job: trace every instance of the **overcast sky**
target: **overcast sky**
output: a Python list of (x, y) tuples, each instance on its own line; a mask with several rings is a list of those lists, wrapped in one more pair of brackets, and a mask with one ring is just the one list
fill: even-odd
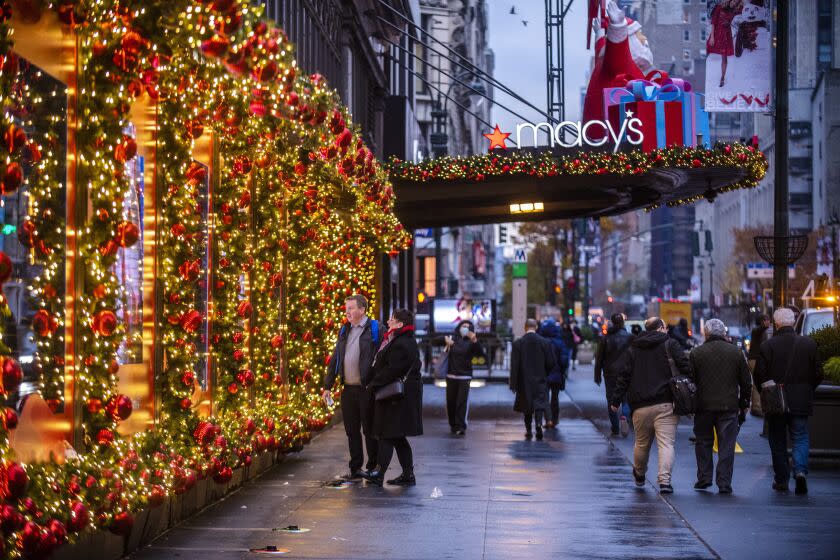
[[(488, 0), (489, 14), (489, 44), (495, 55), (495, 66), (494, 77), (534, 105), (544, 110), (547, 104), (545, 41), (545, 0)], [(586, 1), (576, 0), (566, 17), (565, 31), (566, 69), (566, 119), (578, 120), (580, 116), (580, 91), (584, 84), (592, 52), (586, 49)], [(496, 100), (524, 116), (531, 122), (540, 122), (546, 120), (533, 110), (495, 89)], [(498, 123), (504, 132), (515, 132), (515, 125), (523, 120), (494, 105), (491, 123)], [(516, 16), (509, 13), (512, 5), (516, 7)], [(527, 20), (527, 26), (523, 25), (522, 20)]]

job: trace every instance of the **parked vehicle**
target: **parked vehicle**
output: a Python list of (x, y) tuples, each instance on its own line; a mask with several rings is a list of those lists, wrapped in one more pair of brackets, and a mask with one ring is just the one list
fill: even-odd
[(800, 312), (794, 327), (797, 334), (803, 335), (807, 335), (821, 328), (834, 325), (834, 310), (831, 308), (813, 308), (811, 309), (805, 309)]

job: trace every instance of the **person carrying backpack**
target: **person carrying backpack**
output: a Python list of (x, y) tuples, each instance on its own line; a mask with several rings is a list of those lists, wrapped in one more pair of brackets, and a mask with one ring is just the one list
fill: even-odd
[(674, 398), (671, 387), (673, 374), (671, 362), (680, 375), (690, 379), (692, 375), (688, 359), (677, 341), (669, 338), (664, 320), (652, 316), (645, 323), (645, 332), (631, 342), (626, 360), (617, 377), (615, 390), (610, 400), (611, 410), (616, 414), (625, 396), (633, 412), (632, 417), (635, 435), (633, 475), (636, 485), (640, 487), (645, 484), (648, 461), (653, 438), (657, 441), (659, 463), (657, 480), (662, 494), (672, 494), (671, 473), (674, 460), (674, 447), (678, 421), (674, 408)]
[(349, 473), (341, 477), (347, 480), (359, 480), (363, 478), (362, 467), (365, 463), (362, 436), (363, 432), (367, 456), (366, 470), (370, 472), (376, 468), (378, 451), (377, 441), (372, 435), (374, 398), (368, 388), (373, 360), (379, 343), (379, 326), (377, 321), (369, 318), (366, 314), (368, 304), (364, 295), (356, 294), (347, 298), (345, 305), (347, 323), (342, 325), (334, 352), (330, 360), (322, 394), (326, 397), (338, 377), (345, 386), (341, 395), (341, 405), (350, 454)]

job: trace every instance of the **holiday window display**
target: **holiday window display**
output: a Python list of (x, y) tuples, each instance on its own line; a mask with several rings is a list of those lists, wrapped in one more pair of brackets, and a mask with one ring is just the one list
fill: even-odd
[[(85, 219), (76, 229), (76, 316), (65, 325), (48, 307), (59, 296), (58, 275), (40, 277), (35, 299), (40, 314), (32, 322), (41, 337), (73, 336), (73, 391), (80, 403), (81, 444), (62, 461), (22, 464), (11, 459), (7, 433), (17, 427), (13, 409), (4, 409), (0, 445), (2, 478), (3, 549), (11, 556), (43, 557), (86, 528), (106, 528), (119, 536), (132, 533), (134, 512), (189, 490), (200, 479), (229, 482), (236, 467), (247, 466), (260, 451), (297, 449), (332, 416), (315, 390), (325, 372), (345, 296), (358, 291), (375, 298), (374, 267), (378, 252), (406, 247), (410, 240), (393, 214), (393, 194), (385, 176), (322, 76), (301, 76), (283, 33), (259, 20), (260, 10), (245, 2), (62, 2), (25, 18), (36, 23), (56, 20), (79, 41), (78, 128), (74, 129), (77, 190)], [(142, 248), (144, 259), (156, 258), (154, 279), (143, 269), (145, 285), (155, 290), (155, 355), (151, 372), (160, 409), (154, 429), (127, 436), (119, 428), (137, 412), (131, 395), (120, 391), (121, 362), (129, 358), (133, 338), (130, 317), (140, 317), (136, 284), (141, 268), (131, 269)], [(131, 110), (141, 100), (156, 104), (154, 163), (157, 211), (155, 231), (145, 231), (141, 196), (138, 152), (150, 149), (130, 132)], [(0, 33), (4, 117), (10, 125), (16, 57), (11, 39), (27, 33), (27, 24), (7, 18), (14, 8), (4, 3)], [(56, 177), (42, 167), (18, 168), (20, 135), (12, 133), (3, 148), (8, 164), (2, 179), (7, 191), (23, 182), (41, 186)], [(23, 376), (7, 348), (2, 347), (4, 392), (11, 392)], [(217, 150), (212, 160), (195, 160), (196, 149), (210, 135)], [(42, 382), (44, 393), (57, 382), (48, 376)], [(41, 190), (35, 204), (50, 204)], [(36, 246), (41, 229), (30, 227)], [(198, 408), (206, 397), (212, 401), (207, 410)], [(38, 360), (59, 356), (41, 351)]]

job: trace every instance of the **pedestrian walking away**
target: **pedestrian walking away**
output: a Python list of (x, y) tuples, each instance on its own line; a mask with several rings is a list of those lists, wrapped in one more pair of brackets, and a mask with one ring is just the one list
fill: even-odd
[[(414, 471), (413, 452), (407, 438), (423, 434), (422, 410), (423, 385), (420, 374), (421, 365), (418, 347), (414, 333), (414, 314), (406, 309), (395, 310), (388, 322), (389, 329), (374, 359), (370, 383), (371, 391), (375, 395), (373, 433), (379, 442), (377, 467), (365, 474), (365, 478), (371, 483), (382, 486), (395, 450), (402, 470), (401, 475), (386, 482), (391, 485), (412, 486), (416, 483)], [(385, 398), (377, 391), (382, 391), (395, 382), (402, 382), (402, 391), (391, 398)]]
[(761, 388), (762, 395), (775, 389), (781, 389), (787, 409), (773, 414), (762, 402), (768, 425), (768, 438), (774, 472), (773, 489), (780, 492), (789, 492), (790, 468), (787, 451), (788, 434), (791, 442), (796, 493), (802, 495), (808, 492), (807, 483), (809, 444), (808, 417), (813, 413), (813, 398), (815, 389), (823, 380), (815, 341), (811, 337), (797, 335), (794, 331), (795, 314), (790, 308), (780, 308), (774, 311), (773, 320), (775, 327), (774, 335), (761, 345), (754, 374), (755, 383)]
[[(377, 441), (372, 435), (373, 405), (373, 395), (368, 389), (371, 371), (371, 367), (378, 343), (378, 322), (367, 317), (367, 299), (361, 295), (353, 295), (345, 300), (346, 323), (341, 327), (335, 349), (329, 363), (322, 394), (327, 397), (337, 378), (341, 379), (344, 387), (341, 396), (341, 404), (344, 425), (350, 453), (349, 472), (341, 478), (349, 480), (357, 480), (362, 478), (362, 466), (371, 471), (376, 465), (378, 453)], [(367, 463), (364, 457), (363, 440), (367, 453)]]
[(556, 364), (555, 352), (551, 343), (536, 333), (537, 323), (535, 319), (527, 319), (525, 325), (526, 334), (513, 343), (512, 347), (509, 385), (511, 390), (515, 392), (514, 410), (523, 413), (526, 429), (525, 437), (530, 440), (533, 436), (531, 425), (534, 420), (537, 440), (543, 440), (542, 420), (547, 407), (547, 377)]
[(473, 372), (472, 364), (473, 358), (485, 356), (483, 350), (477, 339), (473, 322), (464, 320), (460, 322), (452, 335), (433, 341), (434, 344), (444, 343), (448, 352), (448, 370), (446, 376), (446, 406), (451, 432), (458, 435), (464, 435), (467, 428), (467, 420), (469, 404), (469, 393)]
[(736, 441), (740, 426), (749, 407), (751, 395), (751, 380), (746, 360), (741, 349), (726, 340), (726, 325), (718, 319), (711, 319), (704, 324), (705, 342), (691, 351), (689, 359), (695, 382), (698, 388), (698, 409), (694, 415), (695, 453), (697, 464), (697, 480), (694, 487), (699, 491), (712, 487), (713, 473), (713, 448), (715, 432), (718, 440), (718, 460), (715, 481), (720, 493), (731, 494)]
[(557, 426), (559, 419), (559, 392), (565, 389), (566, 380), (568, 373), (568, 365), (571, 353), (570, 349), (565, 343), (562, 336), (562, 331), (558, 323), (551, 317), (542, 322), (538, 330), (538, 334), (550, 342), (554, 351), (555, 365), (549, 373), (547, 380), (549, 395), (550, 418), (545, 421), (546, 428), (553, 428)]
[(570, 329), (572, 334), (571, 359), (571, 366), (573, 371), (576, 370), (578, 363), (577, 355), (579, 346), (583, 340), (583, 335), (578, 323), (575, 319), (572, 319)]
[(617, 377), (624, 367), (627, 356), (627, 351), (634, 337), (625, 329), (625, 318), (620, 312), (611, 316), (611, 325), (608, 329), (607, 334), (599, 342), (595, 358), (594, 371), (594, 382), (600, 386), (603, 379), (612, 436), (620, 435), (626, 437), (629, 432), (628, 418), (630, 417), (630, 409), (625, 399), (622, 403), (621, 409), (615, 413), (610, 406), (610, 398), (615, 391)]
[[(770, 318), (766, 314), (761, 314), (756, 319), (756, 325), (751, 332), (749, 349), (748, 354), (748, 363), (752, 377), (754, 374), (756, 363), (760, 352), (760, 348), (763, 342), (768, 339), (772, 331), (770, 328), (771, 324)], [(753, 381), (751, 404), (751, 409), (753, 413), (763, 416), (760, 403), (759, 385), (755, 383), (754, 376)], [(767, 421), (765, 416), (762, 425), (762, 430), (760, 434), (763, 437), (767, 437)]]
[(673, 493), (671, 475), (674, 458), (674, 448), (678, 417), (674, 412), (673, 398), (670, 386), (672, 371), (669, 362), (669, 355), (681, 375), (691, 378), (690, 364), (677, 341), (669, 338), (664, 320), (652, 316), (645, 323), (645, 332), (633, 340), (628, 351), (627, 360), (616, 380), (616, 388), (610, 400), (613, 412), (618, 412), (621, 402), (626, 398), (633, 412), (632, 417), (635, 435), (633, 475), (637, 486), (644, 486), (651, 444), (655, 436), (658, 450), (658, 472), (657, 481), (662, 494)]

